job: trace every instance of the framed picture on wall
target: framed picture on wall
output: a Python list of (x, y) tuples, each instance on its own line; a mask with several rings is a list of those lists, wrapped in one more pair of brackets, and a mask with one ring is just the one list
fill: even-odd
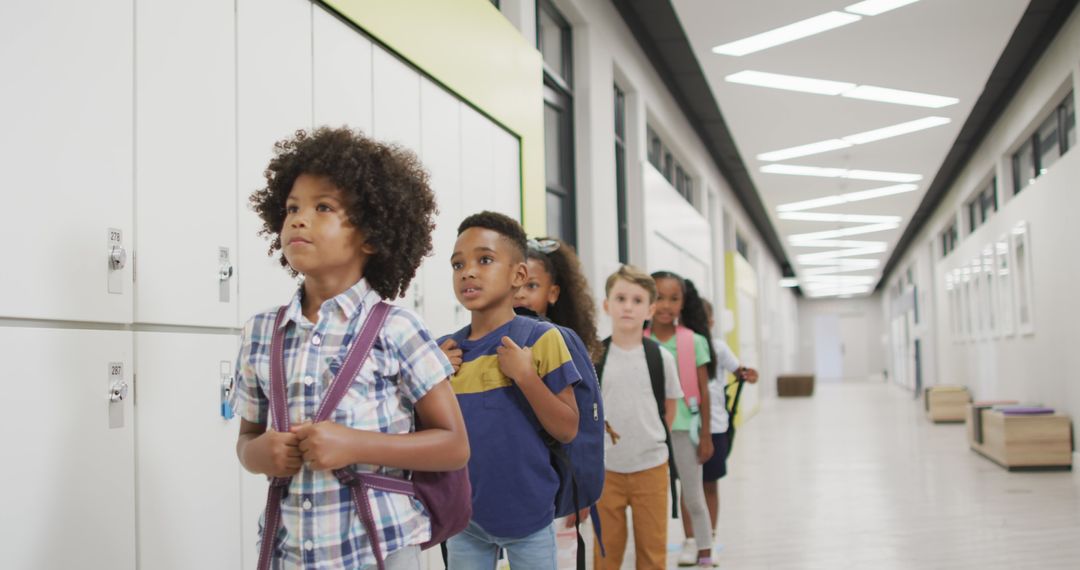
[(997, 282), (998, 309), (998, 324), (1002, 336), (1010, 336), (1014, 334), (1014, 310), (1010, 255), (1009, 234), (1003, 234), (994, 245), (995, 251), (995, 274)]
[(1014, 287), (1015, 291), (1017, 326), (1019, 333), (1026, 335), (1034, 334), (1033, 274), (1032, 270), (1030, 229), (1027, 221), (1022, 221), (1011, 230), (1012, 263), (1015, 274)]
[(994, 245), (990, 244), (983, 249), (982, 256), (982, 276), (983, 284), (985, 325), (988, 338), (997, 338), (1000, 332), (997, 312), (997, 290), (995, 274)]

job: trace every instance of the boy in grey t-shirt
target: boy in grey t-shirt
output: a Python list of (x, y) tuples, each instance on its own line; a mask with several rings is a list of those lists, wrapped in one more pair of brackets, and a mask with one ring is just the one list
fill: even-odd
[[(609, 436), (605, 441), (605, 483), (602, 495), (597, 505), (607, 553), (603, 558), (595, 548), (594, 569), (616, 569), (621, 568), (627, 540), (626, 508), (631, 507), (635, 539), (635, 569), (666, 569), (669, 473), (667, 440), (671, 422), (675, 416), (675, 402), (683, 396), (674, 357), (642, 336), (643, 323), (652, 316), (657, 295), (654, 280), (647, 274), (631, 266), (623, 266), (607, 280), (604, 310), (612, 319), (612, 335), (602, 368), (601, 387)], [(644, 342), (650, 342), (660, 356), (664, 373), (664, 411), (662, 417), (649, 371)]]

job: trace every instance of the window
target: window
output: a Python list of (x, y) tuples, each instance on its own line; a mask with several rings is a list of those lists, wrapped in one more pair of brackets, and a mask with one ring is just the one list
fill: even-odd
[(1026, 140), (1012, 158), (1014, 194), (1019, 192), (1048, 170), (1056, 161), (1076, 143), (1075, 105), (1071, 91), (1042, 122), (1030, 139)]
[(614, 135), (616, 171), (616, 203), (618, 250), (619, 261), (624, 264), (629, 263), (628, 242), (628, 229), (626, 176), (626, 115), (625, 94), (616, 84), (614, 90), (614, 117), (615, 131)]
[(542, 0), (537, 3), (537, 43), (544, 61), (545, 172), (546, 178), (547, 234), (561, 239), (576, 246), (575, 174), (573, 158), (573, 99), (570, 62), (572, 51), (570, 26), (549, 0)]
[(979, 226), (983, 225), (990, 216), (998, 210), (996, 191), (996, 178), (994, 178), (969, 201), (966, 207), (969, 226), (969, 234), (975, 231)]
[(941, 234), (941, 247), (942, 257), (947, 256), (956, 246), (958, 239), (958, 233), (957, 224), (954, 220)]
[(694, 185), (693, 180), (687, 172), (681, 165), (659, 136), (651, 127), (647, 125), (648, 149), (648, 160), (680, 194), (690, 203), (694, 203), (693, 189)]
[(748, 248), (748, 244), (742, 234), (736, 231), (735, 231), (736, 250), (745, 260), (749, 261)]

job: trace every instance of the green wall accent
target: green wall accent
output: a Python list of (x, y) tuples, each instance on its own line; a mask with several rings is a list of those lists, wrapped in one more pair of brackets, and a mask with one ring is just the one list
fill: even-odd
[[(522, 220), (526, 231), (533, 236), (546, 234), (543, 103), (543, 72), (541, 55), (488, 0), (323, 0), (326, 4), (403, 58), (518, 136), (521, 142)], [(467, 205), (466, 213), (485, 208), (485, 204)]]

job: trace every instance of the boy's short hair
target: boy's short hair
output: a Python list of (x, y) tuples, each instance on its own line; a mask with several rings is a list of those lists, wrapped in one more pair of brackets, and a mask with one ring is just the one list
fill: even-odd
[[(404, 294), (424, 257), (432, 250), (432, 234), (437, 206), (425, 172), (415, 154), (399, 146), (381, 143), (348, 128), (321, 127), (310, 133), (299, 129), (292, 137), (275, 143), (274, 154), (265, 172), (266, 186), (254, 192), (248, 200), (263, 222), (260, 234), (272, 238), (268, 255), (282, 250), (280, 235), (286, 216), (286, 202), (296, 180), (302, 174), (328, 178), (342, 193), (349, 220), (376, 251), (369, 259), (364, 274), (369, 285), (383, 297), (392, 299)], [(279, 262), (295, 275), (282, 252)]]
[(620, 279), (643, 288), (648, 292), (650, 304), (656, 302), (658, 295), (655, 281), (652, 276), (633, 265), (621, 265), (619, 269), (608, 277), (605, 287), (605, 296), (610, 296), (611, 291), (615, 284)]
[(518, 221), (506, 215), (490, 211), (483, 211), (469, 216), (462, 221), (458, 227), (457, 232), (459, 236), (465, 231), (471, 228), (479, 228), (491, 230), (497, 232), (510, 243), (515, 253), (519, 255), (518, 261), (525, 261), (527, 253), (527, 239), (525, 231)]

